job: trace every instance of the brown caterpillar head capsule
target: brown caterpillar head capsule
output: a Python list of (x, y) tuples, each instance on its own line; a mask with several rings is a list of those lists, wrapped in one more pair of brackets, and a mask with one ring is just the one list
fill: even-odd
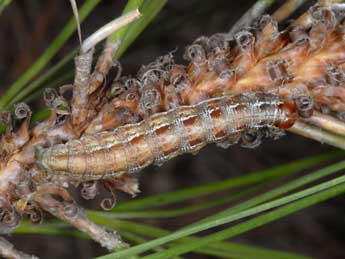
[(293, 126), (297, 119), (298, 115), (296, 104), (295, 102), (288, 100), (286, 100), (281, 106), (282, 109), (286, 115), (286, 119), (283, 121), (279, 123), (278, 127), (282, 129), (287, 129)]

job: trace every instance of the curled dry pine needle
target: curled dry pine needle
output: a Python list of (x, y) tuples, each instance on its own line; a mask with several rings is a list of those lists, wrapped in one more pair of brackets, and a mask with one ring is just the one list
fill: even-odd
[[(89, 221), (84, 211), (74, 200), (69, 191), (70, 186), (80, 186), (81, 196), (87, 200), (95, 198), (103, 187), (109, 193), (99, 205), (104, 209), (111, 209), (116, 203), (116, 191), (122, 191), (134, 196), (139, 192), (137, 174), (143, 168), (153, 163), (158, 165), (183, 153), (196, 153), (210, 142), (225, 148), (237, 143), (250, 148), (257, 147), (265, 137), (278, 138), (286, 130), (345, 149), (345, 132), (344, 128), (345, 106), (345, 27), (344, 5), (340, 4), (331, 5), (319, 4), (312, 7), (282, 31), (278, 31), (278, 22), (268, 15), (257, 17), (266, 8), (254, 9), (241, 20), (254, 20), (250, 27), (242, 28), (238, 25), (228, 33), (218, 33), (209, 37), (201, 36), (185, 49), (186, 65), (175, 64), (172, 52), (142, 67), (135, 76), (121, 76), (121, 66), (114, 58), (121, 42), (114, 43), (108, 40), (93, 69), (94, 45), (108, 36), (115, 30), (139, 17), (139, 11), (135, 10), (103, 27), (82, 43), (80, 53), (75, 59), (75, 78), (72, 86), (63, 86), (60, 92), (48, 88), (44, 94), (44, 100), (52, 112), (49, 118), (30, 128), (31, 109), (23, 103), (16, 105), (13, 115), (7, 111), (0, 114), (0, 118), (7, 126), (6, 132), (1, 136), (0, 183), (0, 229), (2, 233), (10, 233), (24, 216), (39, 223), (45, 213), (49, 213), (76, 227), (110, 250), (125, 246), (116, 232), (110, 231)], [(3, 256), (12, 257), (11, 253), (20, 253), (1, 238), (0, 251)], [(288, 2), (275, 16), (288, 17), (293, 10)], [(104, 80), (115, 65), (118, 73), (113, 80)], [(71, 104), (65, 99), (64, 92), (73, 89)]]

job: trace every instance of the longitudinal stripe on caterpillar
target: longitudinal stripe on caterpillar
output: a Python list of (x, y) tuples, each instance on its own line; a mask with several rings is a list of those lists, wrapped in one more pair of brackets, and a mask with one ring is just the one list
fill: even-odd
[(182, 106), (166, 112), (156, 114), (138, 123), (122, 126), (111, 132), (104, 132), (93, 135), (86, 135), (79, 140), (72, 140), (66, 143), (53, 146), (43, 151), (40, 162), (47, 171), (56, 174), (67, 175), (77, 180), (85, 181), (111, 177), (124, 172), (135, 172), (153, 163), (159, 164), (180, 154), (190, 152), (196, 152), (208, 143), (220, 142), (224, 141), (232, 135), (250, 129), (257, 129), (268, 126), (275, 126), (281, 128), (291, 127), (296, 118), (296, 108), (294, 102), (281, 100), (278, 96), (260, 93), (226, 96), (210, 99), (193, 106)]

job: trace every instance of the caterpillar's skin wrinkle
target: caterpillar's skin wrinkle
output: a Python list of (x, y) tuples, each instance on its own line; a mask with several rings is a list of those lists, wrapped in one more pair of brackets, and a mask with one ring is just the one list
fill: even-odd
[(53, 146), (43, 151), (40, 162), (47, 171), (55, 175), (64, 175), (79, 181), (85, 181), (110, 178), (119, 174), (137, 171), (153, 163), (160, 164), (183, 153), (194, 153), (209, 143), (223, 142), (233, 135), (246, 130), (272, 126), (286, 128), (292, 126), (296, 118), (296, 108), (294, 103), (287, 101), (283, 101), (277, 96), (257, 93), (245, 95), (225, 96), (204, 101), (196, 105), (179, 107), (166, 112), (156, 114), (138, 123), (123, 126), (108, 132), (103, 132), (93, 135), (85, 135), (79, 140), (72, 140), (66, 143)]

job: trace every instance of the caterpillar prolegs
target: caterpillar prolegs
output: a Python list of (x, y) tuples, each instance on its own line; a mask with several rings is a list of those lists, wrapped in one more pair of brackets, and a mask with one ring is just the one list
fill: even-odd
[(64, 175), (79, 181), (86, 181), (111, 178), (122, 173), (135, 172), (152, 163), (159, 164), (183, 153), (192, 153), (196, 152), (209, 143), (217, 143), (236, 138), (240, 133), (253, 129), (258, 130), (265, 127), (277, 127), (285, 129), (293, 125), (297, 117), (297, 111), (295, 102), (287, 100), (285, 101), (274, 95), (259, 93), (252, 93), (232, 96), (226, 96), (210, 99), (191, 106), (183, 106), (162, 113), (158, 113), (138, 123), (122, 126), (110, 132), (103, 132), (93, 135), (86, 135), (77, 140), (72, 140), (66, 143), (53, 146), (43, 151), (39, 162), (47, 172), (51, 172), (55, 175)]

